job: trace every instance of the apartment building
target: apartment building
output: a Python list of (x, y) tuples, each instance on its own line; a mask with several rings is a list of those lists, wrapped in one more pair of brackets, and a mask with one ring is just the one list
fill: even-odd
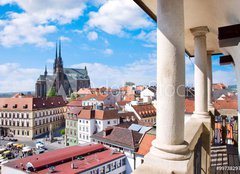
[(0, 98), (0, 136), (13, 136), (19, 138), (23, 137), (32, 139), (42, 134), (46, 133), (50, 131), (50, 129), (55, 129), (63, 125), (64, 125), (64, 114), (66, 111), (66, 104), (62, 97), (60, 96), (43, 98), (39, 98), (31, 96), (26, 96), (22, 94), (18, 94), (11, 98)]

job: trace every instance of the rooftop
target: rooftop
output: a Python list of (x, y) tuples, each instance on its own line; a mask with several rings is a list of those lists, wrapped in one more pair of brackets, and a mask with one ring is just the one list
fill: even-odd
[(127, 128), (121, 127), (111, 127), (106, 130), (105, 130), (93, 135), (92, 138), (95, 139), (112, 144), (132, 149), (136, 149), (138, 147), (140, 139), (141, 139), (142, 135), (142, 134), (137, 131), (131, 130)]
[(149, 151), (152, 145), (152, 141), (156, 138), (156, 135), (146, 134), (145, 134), (139, 146), (139, 148), (137, 152), (136, 153), (140, 155), (145, 156)]
[(141, 118), (144, 118), (156, 116), (156, 108), (151, 104), (145, 104), (143, 105), (134, 105), (132, 106), (137, 113)]
[(29, 111), (36, 110), (53, 108), (66, 106), (66, 102), (63, 100), (62, 96), (49, 97), (41, 98), (33, 97), (29, 96), (15, 95), (14, 97), (10, 98), (0, 98), (0, 110), (8, 110), (13, 111), (11, 110), (22, 111)]
[[(109, 149), (102, 145), (98, 144), (82, 146), (73, 146), (45, 153), (24, 158), (11, 161), (3, 165), (13, 168), (17, 168), (20, 170), (26, 170), (26, 165), (29, 161), (33, 165), (36, 171), (31, 173), (45, 174), (49, 172), (48, 167), (55, 166), (55, 171), (60, 174), (73, 174), (85, 171), (105, 163), (109, 162), (113, 160), (125, 156), (120, 153), (113, 153), (111, 149)], [(70, 164), (74, 163), (75, 168), (73, 170)], [(76, 159), (81, 156), (82, 160)]]
[(89, 94), (83, 97), (79, 97), (78, 100), (84, 101), (89, 100), (93, 98), (99, 101), (103, 101), (106, 100), (109, 95), (105, 94)]

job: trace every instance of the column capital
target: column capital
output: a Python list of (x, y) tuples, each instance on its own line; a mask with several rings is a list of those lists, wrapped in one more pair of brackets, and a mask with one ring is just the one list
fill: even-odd
[(204, 36), (209, 32), (209, 28), (206, 26), (198, 26), (200, 27), (191, 28), (190, 30), (191, 32), (195, 37)]

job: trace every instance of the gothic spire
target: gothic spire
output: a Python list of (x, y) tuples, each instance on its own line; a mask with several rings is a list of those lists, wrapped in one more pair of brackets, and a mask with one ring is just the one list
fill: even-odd
[(59, 39), (59, 58), (61, 58), (61, 39)]
[(47, 70), (47, 65), (45, 65), (45, 70), (44, 74), (46, 77), (48, 73)]
[(58, 46), (56, 41), (56, 54), (55, 59), (59, 58), (58, 57), (58, 52), (57, 54), (58, 50)]

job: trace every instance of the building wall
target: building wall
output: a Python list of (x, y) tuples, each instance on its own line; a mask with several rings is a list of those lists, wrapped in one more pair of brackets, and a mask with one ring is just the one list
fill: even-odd
[(120, 120), (118, 119), (100, 120), (92, 119), (78, 119), (78, 136), (79, 144), (89, 143), (92, 142), (92, 139), (89, 137), (96, 133), (102, 131), (109, 126), (118, 125), (120, 122)]
[(96, 132), (95, 119), (78, 119), (78, 138), (79, 144), (87, 143), (91, 142), (90, 136), (93, 135), (94, 132)]
[(34, 111), (15, 111), (17, 110), (11, 111), (0, 111), (0, 127), (7, 128), (9, 128), (9, 133), (14, 135), (14, 137), (19, 138), (33, 138), (36, 136), (40, 135), (49, 131), (50, 124), (52, 124), (53, 128), (54, 129), (64, 124), (64, 118), (65, 108), (63, 107), (58, 107), (60, 108), (45, 109)]
[(66, 119), (65, 129), (66, 139), (66, 145), (69, 146), (77, 145), (78, 143), (78, 128), (77, 130), (78, 125), (77, 127), (78, 121), (76, 117), (76, 120), (70, 119)]
[[(99, 173), (103, 172), (101, 173), (116, 174), (123, 174), (125, 171), (126, 173), (127, 174), (131, 174), (126, 172), (126, 158), (125, 157), (121, 157), (123, 158), (116, 159), (103, 165), (101, 165), (93, 169), (83, 172), (80, 173), (83, 174), (95, 174)], [(110, 168), (109, 172), (107, 172), (107, 169)]]
[(4, 165), (2, 165), (1, 173), (4, 174), (28, 174), (26, 173), (28, 172), (24, 171), (17, 169), (8, 167)]
[(144, 161), (144, 157), (141, 155), (136, 154), (135, 159), (135, 166), (136, 168), (140, 166)]

